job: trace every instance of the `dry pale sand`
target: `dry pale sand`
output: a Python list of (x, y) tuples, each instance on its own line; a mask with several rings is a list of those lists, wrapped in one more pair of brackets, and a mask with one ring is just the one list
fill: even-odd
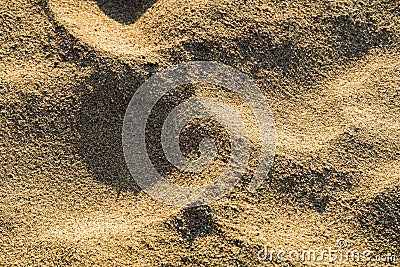
[[(396, 254), (397, 262), (335, 262), (329, 266), (400, 266), (400, 164), (400, 2), (396, 0), (374, 1), (267, 1), (173, 0), (145, 1), (21, 0), (0, 2), (0, 266), (11, 266), (326, 266), (329, 262), (286, 262), (257, 260), (257, 252), (264, 246), (294, 250), (335, 248), (338, 239), (347, 240), (349, 249), (370, 250), (375, 254)], [(256, 193), (249, 193), (242, 182), (231, 193), (212, 205), (191, 209), (174, 208), (152, 199), (131, 182), (122, 152), (121, 139), (122, 120), (128, 103), (137, 88), (156, 71), (171, 65), (192, 60), (213, 60), (235, 67), (253, 79), (266, 96), (275, 118), (278, 140), (275, 160), (268, 179)]]

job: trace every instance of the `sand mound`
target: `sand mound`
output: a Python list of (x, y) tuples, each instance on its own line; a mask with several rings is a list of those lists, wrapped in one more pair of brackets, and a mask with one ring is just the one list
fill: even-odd
[[(333, 249), (342, 237), (352, 248), (372, 250), (374, 254), (390, 253), (399, 255), (400, 118), (400, 5), (395, 1), (344, 1), (305, 3), (289, 1), (194, 1), (190, 0), (130, 1), (20, 0), (12, 2), (0, 0), (0, 113), (0, 174), (3, 179), (0, 188), (0, 265), (63, 266), (68, 265), (199, 266), (252, 266), (260, 264), (283, 266), (282, 261), (260, 262), (256, 253), (265, 245), (278, 249)], [(275, 117), (278, 140), (276, 158), (268, 179), (256, 193), (249, 193), (242, 183), (230, 194), (212, 205), (193, 209), (174, 208), (155, 201), (145, 194), (130, 180), (122, 152), (121, 133), (123, 118), (128, 103), (137, 88), (156, 71), (170, 65), (193, 60), (218, 61), (237, 68), (253, 79), (267, 98)], [(342, 263), (364, 266), (367, 263)], [(311, 267), (320, 263), (304, 262)], [(304, 266), (298, 262), (293, 262), (293, 266)], [(373, 266), (385, 265), (377, 261)]]

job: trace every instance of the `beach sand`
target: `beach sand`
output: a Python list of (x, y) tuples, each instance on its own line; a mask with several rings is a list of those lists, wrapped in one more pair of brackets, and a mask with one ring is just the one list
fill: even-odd
[[(256, 255), (266, 246), (274, 250), (318, 251), (337, 248), (339, 239), (347, 243), (345, 250), (371, 251), (373, 255), (397, 255), (397, 262), (373, 262), (335, 261), (332, 266), (398, 266), (400, 258), (400, 7), (399, 1), (252, 1), (162, 0), (154, 1), (0, 0), (0, 266), (325, 266), (330, 262), (261, 260)], [(264, 94), (275, 118), (277, 138), (275, 159), (267, 180), (252, 194), (240, 184), (230, 193), (215, 203), (195, 208), (180, 208), (166, 205), (148, 196), (131, 179), (123, 156), (121, 136), (124, 115), (129, 101), (139, 86), (156, 72), (173, 65), (190, 61), (217, 61), (236, 68), (252, 79)]]

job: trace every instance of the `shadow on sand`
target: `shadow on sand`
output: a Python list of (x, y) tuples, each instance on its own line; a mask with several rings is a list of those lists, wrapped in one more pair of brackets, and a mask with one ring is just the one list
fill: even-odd
[(111, 18), (120, 23), (128, 25), (134, 23), (145, 13), (147, 9), (151, 8), (156, 2), (156, 0), (97, 0), (96, 2), (102, 11)]

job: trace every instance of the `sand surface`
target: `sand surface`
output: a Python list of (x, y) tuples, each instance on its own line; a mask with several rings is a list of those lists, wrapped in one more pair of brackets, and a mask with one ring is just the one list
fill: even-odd
[[(300, 262), (260, 261), (256, 253), (265, 246), (277, 249), (298, 250), (335, 248), (339, 239), (345, 240), (350, 248), (373, 251), (373, 255), (397, 255), (397, 262), (335, 262), (332, 266), (399, 266), (400, 259), (400, 1), (252, 1), (162, 0), (156, 1), (0, 0), (0, 266), (326, 266), (327, 262)], [(168, 206), (149, 197), (131, 179), (122, 153), (121, 132), (125, 110), (136, 89), (155, 72), (172, 65), (193, 60), (217, 61), (236, 68), (252, 78), (268, 100), (276, 122), (277, 140), (275, 160), (266, 182), (254, 193), (248, 192), (242, 182), (224, 198), (208, 206), (186, 209)], [(195, 91), (201, 95), (208, 91), (200, 86)]]

